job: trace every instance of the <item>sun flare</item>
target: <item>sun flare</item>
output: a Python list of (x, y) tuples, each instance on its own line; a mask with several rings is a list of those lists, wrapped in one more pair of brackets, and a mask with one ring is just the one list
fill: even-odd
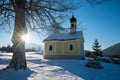
[(21, 39), (27, 43), (30, 42), (30, 38), (28, 34), (23, 34), (25, 35), (22, 35)]

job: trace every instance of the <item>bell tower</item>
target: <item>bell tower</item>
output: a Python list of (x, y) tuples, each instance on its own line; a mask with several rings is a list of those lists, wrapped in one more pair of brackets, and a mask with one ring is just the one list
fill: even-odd
[(77, 21), (75, 17), (74, 16), (73, 14), (71, 19), (70, 17), (71, 28), (70, 26), (70, 34), (72, 34), (76, 33), (76, 23)]

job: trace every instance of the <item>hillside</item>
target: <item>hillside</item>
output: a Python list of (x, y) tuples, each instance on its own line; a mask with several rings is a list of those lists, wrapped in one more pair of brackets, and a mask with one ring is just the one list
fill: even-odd
[(116, 44), (111, 46), (103, 50), (103, 55), (107, 56), (120, 57), (120, 43), (118, 43)]

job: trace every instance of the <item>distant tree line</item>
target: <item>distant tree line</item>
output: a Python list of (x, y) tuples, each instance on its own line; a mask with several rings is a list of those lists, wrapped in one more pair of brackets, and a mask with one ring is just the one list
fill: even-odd
[(5, 52), (13, 52), (13, 47), (9, 45), (7, 46), (2, 46), (0, 49), (0, 51)]
[[(4, 46), (0, 47), (0, 51), (3, 52), (13, 52), (13, 46), (7, 45), (9, 46)], [(26, 52), (35, 52), (36, 51), (35, 48), (31, 48), (33, 49), (25, 49)]]
[(35, 52), (37, 50), (34, 48), (30, 49), (25, 49), (25, 52)]

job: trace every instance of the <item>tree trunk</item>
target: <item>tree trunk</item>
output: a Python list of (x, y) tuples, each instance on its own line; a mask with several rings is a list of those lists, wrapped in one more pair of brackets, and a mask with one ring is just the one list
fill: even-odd
[(13, 48), (13, 54), (12, 59), (8, 67), (11, 68), (19, 69), (20, 68), (27, 68), (26, 60), (25, 53), (25, 40), (24, 42), (21, 38), (21, 36), (27, 33), (27, 30), (25, 24), (25, 0), (16, 0), (16, 4), (14, 8), (15, 10), (15, 25), (13, 34), (12, 38)]

